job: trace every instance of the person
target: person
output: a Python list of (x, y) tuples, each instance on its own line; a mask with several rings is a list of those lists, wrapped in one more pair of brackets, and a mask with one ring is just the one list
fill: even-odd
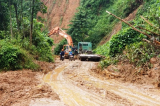
[(62, 58), (63, 55), (64, 57), (64, 50), (62, 49), (60, 53), (60, 61)]
[(74, 51), (75, 56), (76, 55), (78, 55), (78, 52), (76, 48)]
[(74, 55), (71, 50), (70, 52), (69, 50), (69, 60), (72, 60), (70, 61), (74, 60)]
[(71, 49), (69, 52), (69, 55), (73, 55)]

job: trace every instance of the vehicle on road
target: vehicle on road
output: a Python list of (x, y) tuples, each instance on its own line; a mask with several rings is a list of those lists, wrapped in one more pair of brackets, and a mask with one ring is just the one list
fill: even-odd
[(60, 60), (64, 61), (62, 60), (64, 60), (64, 56), (62, 56), (61, 58), (60, 56)]
[(65, 49), (65, 53), (64, 58), (69, 58), (69, 52), (71, 49), (74, 54), (74, 51), (78, 49), (78, 59), (80, 59), (82, 61), (90, 61), (88, 60), (96, 61), (100, 61), (101, 57), (102, 56), (97, 55), (92, 53), (92, 43), (90, 42), (78, 42), (78, 46), (73, 47), (75, 46), (73, 46), (73, 41), (70, 35), (66, 34), (61, 28), (57, 27), (54, 28), (50, 31), (49, 36), (53, 35), (54, 34), (58, 34), (63, 37), (67, 40), (68, 44), (64, 45), (63, 46), (64, 51)]
[(70, 61), (74, 60), (75, 62), (74, 56), (72, 55), (69, 56), (69, 61)]

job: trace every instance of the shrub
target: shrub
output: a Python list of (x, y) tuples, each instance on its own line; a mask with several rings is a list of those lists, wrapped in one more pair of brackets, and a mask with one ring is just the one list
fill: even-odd
[(156, 51), (154, 47), (151, 45), (145, 42), (137, 42), (139, 43), (134, 43), (126, 46), (125, 50), (126, 54), (125, 54), (127, 58), (130, 62), (135, 64), (137, 66), (141, 66), (146, 65), (144, 64), (150, 60), (150, 58), (151, 58), (155, 56), (156, 56), (155, 50)]
[(114, 56), (118, 53), (122, 53), (122, 52), (125, 48), (125, 46), (135, 42), (138, 42), (142, 40), (143, 37), (144, 39), (144, 35), (143, 35), (136, 31), (130, 28), (127, 28), (123, 30), (117, 34), (113, 36), (111, 40), (110, 41), (110, 49), (109, 54), (110, 56)]
[(107, 43), (106, 43), (103, 45), (97, 47), (94, 51), (97, 55), (98, 54), (105, 56), (108, 56), (110, 48), (109, 43), (108, 41)]
[(39, 66), (34, 63), (33, 63), (32, 59), (33, 60), (31, 56), (29, 56), (29, 55), (26, 51), (22, 49), (18, 46), (16, 46), (12, 44), (9, 42), (7, 41), (9, 40), (1, 40), (0, 43), (0, 69), (10, 70), (10, 69), (12, 70), (26, 68), (35, 69), (39, 68), (37, 67)]

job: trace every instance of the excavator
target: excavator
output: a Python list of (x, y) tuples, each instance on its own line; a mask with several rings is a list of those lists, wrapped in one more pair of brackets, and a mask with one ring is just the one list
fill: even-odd
[(71, 36), (67, 34), (60, 28), (58, 27), (53, 28), (50, 32), (49, 35), (50, 36), (54, 34), (57, 34), (63, 37), (67, 40), (68, 44), (64, 45), (63, 46), (63, 50), (65, 50), (65, 58), (69, 58), (69, 51), (71, 51), (73, 47), (73, 42)]
[(101, 56), (94, 54), (92, 54), (92, 43), (90, 42), (78, 42), (78, 48), (74, 48), (73, 43), (71, 36), (65, 33), (61, 28), (57, 27), (54, 28), (50, 31), (49, 36), (54, 35), (52, 34), (57, 34), (63, 37), (67, 40), (68, 44), (64, 45), (63, 44), (63, 48), (65, 51), (65, 58), (69, 58), (69, 51), (76, 49), (78, 49), (78, 55), (79, 53), (78, 57), (81, 61), (90, 60), (99, 61), (101, 58)]

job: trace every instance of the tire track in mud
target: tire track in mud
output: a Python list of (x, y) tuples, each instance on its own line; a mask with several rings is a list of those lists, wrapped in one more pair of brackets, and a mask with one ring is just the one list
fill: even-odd
[[(44, 78), (44, 82), (48, 83), (54, 90), (55, 91), (57, 92), (64, 103), (69, 105), (70, 106), (100, 106), (104, 105), (104, 101), (98, 98), (101, 98), (99, 97), (98, 97), (94, 94), (89, 93), (85, 91), (74, 85), (63, 77), (62, 72), (60, 72), (60, 70), (62, 71), (66, 68), (62, 68), (65, 66), (55, 69), (55, 72), (51, 73), (48, 73)], [(91, 99), (93, 99), (94, 97), (95, 101), (91, 101)], [(51, 76), (55, 76), (57, 77), (55, 81), (55, 79), (56, 78)]]
[(70, 106), (133, 106), (131, 105), (137, 106), (141, 105), (150, 106), (160, 106), (160, 102), (159, 104), (160, 98), (160, 93), (158, 92), (157, 91), (157, 95), (153, 94), (150, 93), (152, 92), (147, 92), (148, 90), (137, 88), (136, 86), (123, 84), (117, 81), (109, 80), (102, 80), (97, 78), (90, 75), (89, 70), (96, 65), (95, 64), (94, 62), (84, 62), (76, 61), (74, 62), (69, 62), (64, 65), (65, 66), (61, 66), (52, 72), (51, 72), (46, 75), (45, 76), (43, 80), (51, 86), (54, 91), (58, 93), (62, 101), (66, 104)]

